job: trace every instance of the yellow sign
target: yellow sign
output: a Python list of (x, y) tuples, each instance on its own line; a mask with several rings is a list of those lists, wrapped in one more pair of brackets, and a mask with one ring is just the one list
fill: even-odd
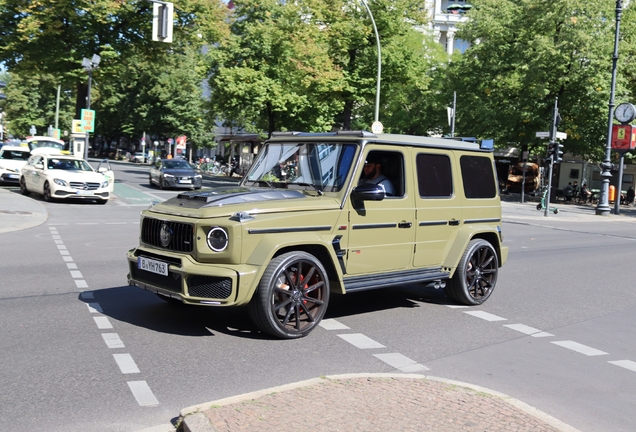
[(81, 120), (73, 119), (72, 122), (72, 133), (83, 133), (84, 131), (82, 126), (82, 122)]

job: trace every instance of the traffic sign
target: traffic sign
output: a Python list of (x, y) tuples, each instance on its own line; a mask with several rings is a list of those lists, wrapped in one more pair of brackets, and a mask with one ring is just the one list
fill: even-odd
[(567, 139), (567, 133), (563, 132), (558, 132), (557, 130), (556, 134), (556, 138), (558, 139), (562, 139), (563, 140)]
[(539, 138), (549, 138), (549, 132), (536, 132), (536, 137)]
[(72, 122), (72, 133), (83, 133), (84, 131), (82, 125), (82, 121), (78, 119), (73, 119)]
[(94, 131), (95, 117), (95, 110), (81, 109), (82, 132), (86, 133)]

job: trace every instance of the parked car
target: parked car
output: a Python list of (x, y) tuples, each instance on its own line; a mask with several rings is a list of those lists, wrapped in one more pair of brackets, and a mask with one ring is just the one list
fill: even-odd
[(306, 336), (319, 324), (326, 311), (331, 293), (345, 294), (365, 290), (405, 285), (444, 289), (450, 300), (465, 305), (481, 305), (494, 293), (499, 269), (507, 260), (508, 248), (503, 245), (501, 206), (491, 142), (465, 142), (460, 140), (387, 134), (377, 135), (364, 131), (345, 131), (328, 133), (274, 132), (238, 185), (183, 192), (142, 212), (138, 246), (128, 252), (129, 284), (154, 292), (167, 301), (214, 307), (247, 306), (253, 322), (264, 334), (290, 339)]
[(151, 186), (156, 184), (160, 189), (167, 188), (177, 188), (200, 189), (202, 186), (202, 176), (198, 170), (190, 163), (181, 159), (159, 159), (152, 164), (149, 175), (149, 182)]
[(101, 162), (96, 172), (84, 159), (71, 155), (66, 155), (54, 149), (37, 149), (32, 151), (32, 154), (27, 163), (21, 168), (20, 183), (21, 193), (25, 195), (32, 193), (41, 194), (46, 201), (74, 198), (80, 199), (93, 200), (100, 204), (104, 204), (108, 201), (114, 185), (114, 174), (106, 160), (103, 168)]
[(28, 148), (23, 146), (14, 146), (4, 145), (0, 150), (0, 183), (19, 184), (20, 172), (21, 168), (26, 164), (31, 154)]
[(136, 163), (145, 163), (147, 162), (149, 157), (147, 153), (145, 154), (142, 152), (135, 152), (131, 158), (131, 162)]

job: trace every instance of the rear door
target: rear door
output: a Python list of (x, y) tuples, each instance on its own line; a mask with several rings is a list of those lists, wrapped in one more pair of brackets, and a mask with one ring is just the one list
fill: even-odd
[(416, 198), (415, 251), (413, 261), (414, 267), (438, 267), (443, 263), (461, 227), (462, 211), (461, 207), (462, 201), (460, 196), (461, 188), (457, 186), (458, 178), (458, 162), (453, 151), (434, 149), (417, 149), (414, 157), (416, 176)]

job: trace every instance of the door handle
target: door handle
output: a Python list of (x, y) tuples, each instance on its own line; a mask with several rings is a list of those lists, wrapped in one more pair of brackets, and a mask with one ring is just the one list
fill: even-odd
[(449, 223), (450, 226), (458, 226), (460, 223), (460, 221), (458, 220), (450, 220)]
[(403, 221), (399, 223), (398, 224), (398, 228), (411, 228), (412, 226), (412, 222), (409, 222)]

